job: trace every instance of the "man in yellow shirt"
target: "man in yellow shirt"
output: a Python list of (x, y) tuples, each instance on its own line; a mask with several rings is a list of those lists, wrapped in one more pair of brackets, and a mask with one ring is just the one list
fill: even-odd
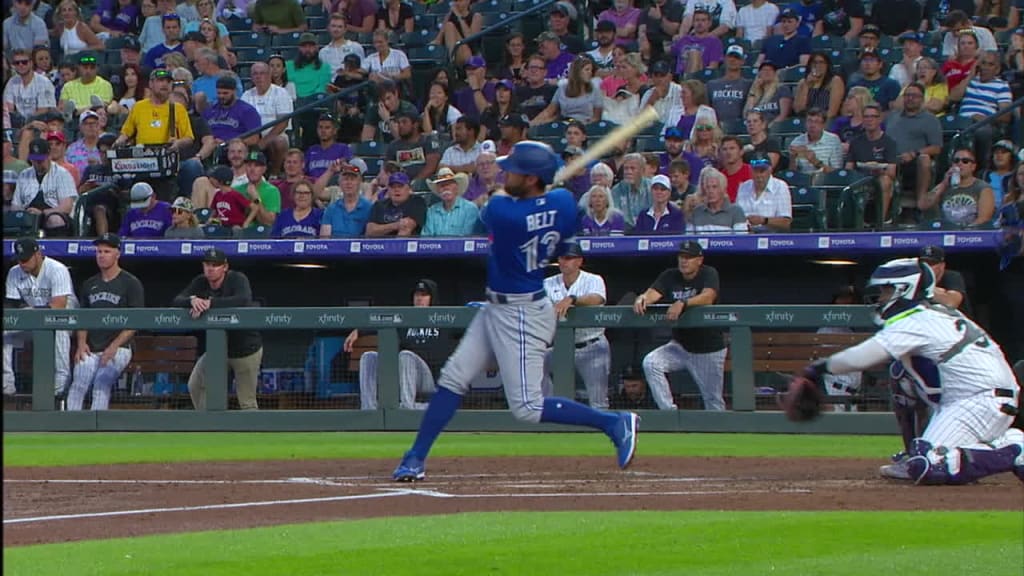
[(74, 116), (78, 116), (82, 112), (92, 106), (101, 104), (105, 106), (113, 99), (113, 92), (111, 84), (105, 79), (98, 76), (97, 59), (96, 55), (90, 52), (82, 52), (78, 58), (78, 78), (67, 83), (61, 91), (62, 109), (70, 113), (70, 107), (74, 106)]
[[(171, 72), (162, 68), (151, 71), (149, 85), (151, 97), (137, 102), (132, 108), (114, 145), (115, 148), (123, 147), (132, 141), (137, 145), (155, 146), (167, 145), (169, 149), (177, 151), (184, 150), (192, 145), (194, 137), (188, 113), (182, 104), (174, 103), (174, 134), (170, 130), (170, 114)], [(171, 177), (163, 181), (151, 182), (160, 200), (169, 201), (173, 199), (175, 178)], [(179, 191), (187, 195), (192, 191)]]

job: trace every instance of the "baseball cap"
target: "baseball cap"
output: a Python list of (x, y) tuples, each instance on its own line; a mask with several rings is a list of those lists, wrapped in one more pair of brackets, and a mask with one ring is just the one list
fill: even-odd
[(872, 58), (876, 59), (880, 61), (881, 57), (877, 51), (873, 49), (865, 49), (861, 51), (859, 56), (859, 60), (863, 60), (868, 58)]
[(480, 147), (480, 154), (489, 154), (496, 155), (497, 149), (495, 144), (493, 140), (488, 139), (481, 142)]
[(214, 167), (207, 172), (208, 177), (215, 180), (224, 185), (228, 185), (233, 181), (234, 177), (233, 171), (229, 166), (219, 165)]
[(346, 55), (343, 59), (343, 65), (348, 66), (361, 67), (361, 59), (359, 55), (354, 53), (351, 53)]
[(800, 18), (799, 14), (795, 10), (791, 8), (785, 8), (780, 12), (779, 16), (779, 20), (786, 19), (795, 19), (799, 20)]
[(3, 170), (3, 184), (16, 184), (18, 179), (18, 172), (14, 170), (10, 169)]
[(228, 260), (226, 255), (222, 250), (215, 248), (211, 248), (204, 252), (202, 260), (203, 262), (220, 265), (227, 264)]
[(50, 148), (48, 141), (44, 139), (37, 138), (30, 143), (28, 158), (29, 161), (43, 161), (49, 158)]
[(465, 69), (473, 69), (482, 68), (486, 67), (486, 62), (483, 57), (477, 56), (471, 56), (466, 62), (464, 66)]
[(85, 110), (79, 117), (79, 124), (84, 123), (87, 119), (92, 118), (99, 119), (99, 115), (95, 112), (91, 110)]
[(169, 13), (163, 15), (162, 17), (162, 21), (172, 20), (176, 20), (180, 21), (180, 17), (177, 13), (173, 12), (169, 12)]
[(113, 146), (117, 139), (117, 134), (107, 132), (102, 134), (99, 136), (97, 146)]
[(178, 196), (174, 201), (172, 205), (172, 209), (178, 209), (185, 210), (189, 212), (194, 212), (194, 206), (190, 199), (182, 196)]
[(676, 126), (672, 126), (665, 131), (664, 136), (664, 140), (674, 139), (681, 140), (685, 140), (685, 137), (681, 129)]
[(18, 262), (25, 262), (40, 250), (39, 244), (34, 238), (28, 237), (24, 237), (15, 241), (14, 246), (14, 250), (15, 256)]
[(750, 159), (749, 163), (752, 169), (765, 169), (763, 168), (771, 169), (771, 159), (763, 153), (757, 153)]
[(744, 59), (746, 55), (745, 54), (743, 47), (737, 44), (733, 44), (726, 49), (725, 56), (735, 56), (739, 58)]
[(862, 36), (870, 34), (875, 36), (879, 38), (881, 37), (881, 30), (877, 25), (873, 24), (865, 24), (862, 28), (858, 36)]
[(1013, 34), (1017, 35), (1021, 35), (1024, 36), (1024, 26), (1017, 28), (1013, 30)]
[(58, 141), (62, 143), (66, 143), (66, 137), (62, 131), (50, 131), (46, 133), (45, 137), (47, 141)]
[(579, 243), (576, 242), (566, 243), (566, 247), (564, 251), (561, 255), (562, 257), (571, 258), (582, 258), (584, 255)]
[(87, 51), (84, 51), (78, 54), (78, 65), (97, 65), (97, 58), (95, 54)]
[(505, 114), (499, 121), (500, 126), (501, 125), (522, 127), (524, 128), (529, 126), (530, 122), (528, 117), (524, 114)]
[(766, 66), (771, 66), (774, 70), (778, 70), (778, 65), (771, 60), (769, 59), (765, 59), (759, 66), (758, 68), (760, 69)]
[(317, 121), (319, 122), (324, 121), (328, 121), (335, 124), (337, 123), (335, 116), (328, 112), (322, 112), (318, 117)]
[(256, 150), (252, 150), (246, 157), (245, 162), (249, 163), (249, 162), (263, 165), (267, 165), (267, 159), (265, 155), (262, 151)]
[(577, 146), (567, 146), (562, 152), (562, 157), (584, 155), (584, 150)]
[(305, 32), (300, 35), (298, 43), (300, 45), (311, 43), (318, 44), (318, 39), (316, 35), (310, 32)]
[(694, 257), (703, 256), (704, 252), (703, 248), (697, 241), (689, 240), (681, 243), (679, 247), (679, 255)]
[(108, 232), (99, 236), (93, 241), (93, 245), (105, 245), (116, 249), (120, 249), (121, 241), (120, 237), (113, 233)]
[(171, 80), (172, 76), (171, 72), (165, 68), (157, 68), (152, 71), (150, 75), (150, 80), (163, 79)]
[(652, 75), (658, 75), (671, 73), (671, 68), (668, 62), (662, 59), (659, 59), (652, 63), (649, 70)]
[(137, 182), (132, 187), (130, 191), (130, 208), (145, 208), (149, 203), (150, 198), (154, 195), (154, 191), (151, 185), (145, 182)]
[(669, 190), (673, 189), (672, 188), (671, 183), (667, 175), (659, 174), (652, 178), (651, 182), (651, 186), (659, 185)]
[(921, 248), (919, 255), (920, 260), (930, 263), (939, 263), (945, 261), (945, 252), (941, 247), (933, 245), (929, 245)]
[(233, 75), (227, 74), (222, 74), (217, 78), (216, 85), (216, 89), (224, 89), (231, 90), (236, 89), (237, 85), (236, 80)]
[(511, 91), (515, 89), (514, 83), (510, 80), (506, 79), (501, 79), (495, 83), (495, 88), (503, 88)]
[(901, 44), (907, 41), (913, 41), (919, 43), (923, 43), (922, 35), (916, 32), (908, 31), (899, 35), (897, 39), (900, 44)]
[(128, 35), (123, 37), (122, 49), (125, 49), (137, 51), (141, 51), (141, 43), (137, 37), (133, 35)]
[(557, 35), (550, 31), (546, 31), (537, 36), (537, 43), (539, 44), (546, 41), (552, 41), (560, 44), (561, 43), (560, 39)]
[(616, 27), (614, 23), (608, 20), (600, 20), (597, 24), (595, 28), (596, 32), (609, 31), (613, 32), (616, 31)]
[(345, 163), (341, 168), (340, 173), (343, 176), (348, 175), (352, 175), (357, 177), (361, 177), (362, 173), (359, 167), (349, 163)]
[(58, 121), (64, 124), (65, 118), (61, 113), (54, 110), (51, 110), (38, 115), (34, 118), (43, 122)]
[(1008, 151), (1012, 154), (1016, 153), (1017, 149), (1013, 142), (1006, 139), (1002, 139), (993, 144), (993, 149), (1002, 149)]
[(576, 8), (567, 2), (559, 1), (550, 10), (551, 13), (558, 13), (568, 17), (574, 21), (578, 15)]
[(630, 90), (624, 86), (618, 89), (615, 94), (616, 99), (621, 96), (628, 98), (634, 95)]
[(403, 172), (396, 172), (389, 177), (388, 186), (397, 185), (410, 185), (410, 179), (408, 175)]
[(402, 110), (393, 115), (394, 120), (408, 119), (418, 124), (421, 117), (411, 110)]
[(432, 295), (436, 292), (436, 284), (433, 280), (427, 279), (419, 279), (415, 284), (413, 289), (413, 293), (426, 293)]
[(200, 43), (205, 45), (205, 38), (201, 33), (197, 31), (186, 33), (182, 40), (183, 42), (192, 41)]

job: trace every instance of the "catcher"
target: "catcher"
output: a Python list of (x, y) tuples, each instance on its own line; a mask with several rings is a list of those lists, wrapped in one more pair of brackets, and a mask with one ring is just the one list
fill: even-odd
[(1019, 385), (999, 346), (980, 327), (957, 311), (930, 301), (935, 279), (929, 267), (916, 259), (897, 259), (880, 266), (869, 279), (865, 301), (876, 309), (882, 329), (868, 340), (810, 365), (792, 379), (788, 391), (780, 401), (790, 420), (807, 421), (819, 416), (823, 399), (823, 376), (864, 370), (891, 361), (897, 361), (913, 377), (900, 379), (905, 385), (912, 385), (916, 397), (932, 407), (932, 416), (921, 437), (911, 440), (908, 457), (895, 465), (906, 468), (902, 476), (920, 484), (966, 484), (990, 475), (1012, 471), (1024, 482), (1024, 432), (1011, 426), (1018, 411)]

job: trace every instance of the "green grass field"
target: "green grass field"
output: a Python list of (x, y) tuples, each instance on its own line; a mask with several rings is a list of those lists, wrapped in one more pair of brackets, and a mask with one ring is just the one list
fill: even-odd
[[(482, 513), (348, 521), (5, 548), (3, 575), (89, 576), (150, 575), (254, 576), (359, 574), (389, 576), (482, 574), (585, 576), (620, 575), (849, 575), (1020, 576), (1024, 565), (1024, 513), (1018, 512), (713, 512), (636, 512), (618, 513)], [(396, 458), (409, 443), (410, 434), (382, 433), (260, 434), (4, 434), (4, 466), (78, 465), (135, 462), (336, 458)], [(650, 434), (641, 437), (640, 456), (718, 456), (857, 457), (878, 458), (895, 450), (900, 442), (894, 437)], [(566, 455), (608, 455), (609, 447), (603, 436), (587, 434), (449, 434), (441, 437), (435, 456)]]

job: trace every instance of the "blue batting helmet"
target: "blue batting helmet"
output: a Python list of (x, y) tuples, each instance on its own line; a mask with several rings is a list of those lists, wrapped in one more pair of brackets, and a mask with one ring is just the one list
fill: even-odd
[[(920, 301), (932, 299), (935, 282), (935, 276), (930, 266), (917, 258), (903, 258), (890, 261), (878, 267), (872, 275), (865, 291), (865, 303), (875, 306), (881, 317), (885, 319), (917, 305)], [(881, 298), (881, 286), (891, 286), (894, 290), (893, 294), (883, 302)]]
[(549, 145), (538, 141), (524, 140), (514, 145), (510, 153), (497, 159), (498, 167), (507, 172), (536, 176), (546, 185), (552, 183), (556, 173), (562, 165), (561, 159)]

